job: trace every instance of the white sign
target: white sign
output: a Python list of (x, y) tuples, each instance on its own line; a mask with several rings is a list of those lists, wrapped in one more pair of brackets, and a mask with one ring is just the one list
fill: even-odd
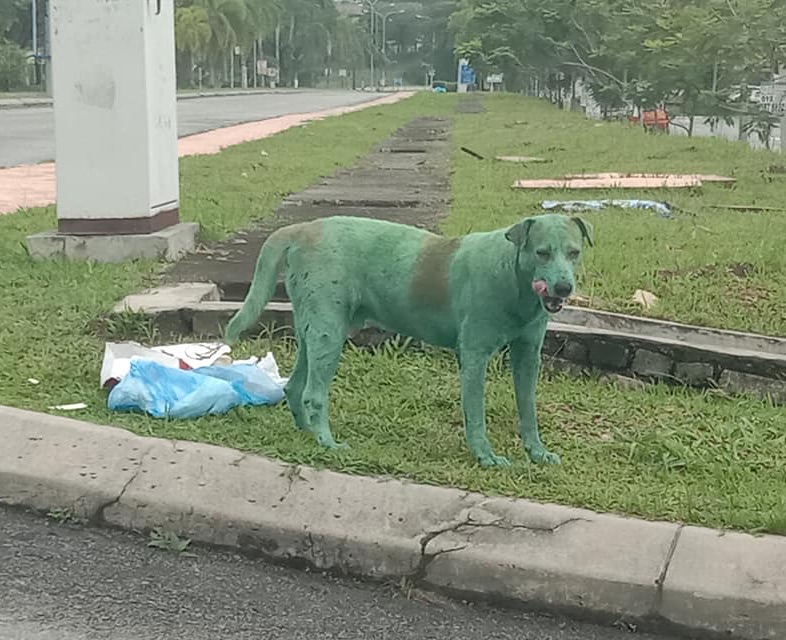
[(338, 76), (341, 77), (347, 77), (347, 69), (339, 69), (338, 72)]
[(501, 84), (503, 80), (503, 74), (499, 73), (500, 74), (489, 74), (486, 79), (487, 83), (492, 84)]

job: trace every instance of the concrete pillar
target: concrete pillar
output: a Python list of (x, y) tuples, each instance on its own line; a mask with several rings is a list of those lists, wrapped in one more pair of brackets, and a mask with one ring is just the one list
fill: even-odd
[(179, 224), (179, 193), (173, 0), (50, 0), (53, 70), (58, 230), (28, 237), (28, 247), (32, 256), (42, 258), (60, 255), (104, 261), (117, 261), (142, 257), (174, 259), (194, 248), (197, 224)]
[(462, 58), (458, 60), (457, 77), (457, 93), (463, 93), (468, 91), (468, 87), (471, 75), (471, 69), (469, 65), (469, 59)]

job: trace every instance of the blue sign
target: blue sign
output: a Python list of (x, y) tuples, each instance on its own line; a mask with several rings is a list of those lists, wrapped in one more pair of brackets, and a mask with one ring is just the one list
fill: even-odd
[(459, 69), (460, 84), (471, 85), (475, 83), (475, 73), (471, 66), (467, 63), (462, 63)]

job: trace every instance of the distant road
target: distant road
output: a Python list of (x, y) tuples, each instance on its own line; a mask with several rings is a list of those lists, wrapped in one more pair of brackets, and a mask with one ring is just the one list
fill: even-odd
[[(369, 92), (308, 90), (300, 91), (194, 98), (178, 101), (178, 135), (183, 136), (230, 125), (296, 113), (308, 112), (363, 103), (380, 97), (379, 93)], [(0, 109), (0, 167), (38, 163), (55, 159), (53, 108), (43, 107)]]

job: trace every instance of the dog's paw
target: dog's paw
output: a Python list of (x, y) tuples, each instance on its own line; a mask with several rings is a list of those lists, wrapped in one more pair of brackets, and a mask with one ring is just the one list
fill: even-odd
[(511, 464), (508, 458), (491, 453), (483, 456), (478, 459), (481, 466), (486, 467), (492, 467), (496, 466), (505, 467), (510, 466)]
[(332, 437), (324, 436), (317, 436), (317, 443), (321, 446), (327, 449), (332, 450), (343, 450), (351, 448), (347, 443), (339, 442), (335, 441)]
[(545, 447), (542, 446), (534, 448), (528, 450), (528, 454), (532, 462), (538, 464), (553, 465), (557, 465), (561, 464), (561, 460), (558, 454), (550, 452)]

